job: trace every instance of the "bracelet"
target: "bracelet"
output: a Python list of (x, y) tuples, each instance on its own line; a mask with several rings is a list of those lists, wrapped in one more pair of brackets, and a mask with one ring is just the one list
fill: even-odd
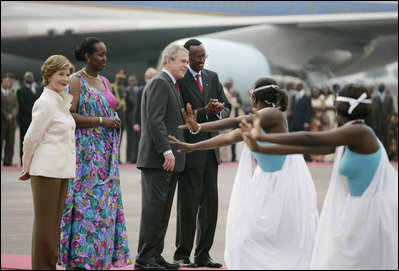
[(189, 130), (190, 133), (194, 135), (199, 133), (201, 129), (201, 125), (198, 123), (197, 123), (199, 127), (200, 128), (196, 131), (195, 132), (191, 130)]
[(99, 125), (102, 125), (103, 121), (103, 119), (100, 115), (99, 120)]

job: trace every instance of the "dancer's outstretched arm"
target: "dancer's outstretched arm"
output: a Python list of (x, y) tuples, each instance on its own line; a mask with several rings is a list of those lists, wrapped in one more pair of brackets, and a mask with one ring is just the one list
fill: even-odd
[(198, 124), (197, 121), (197, 116), (198, 112), (196, 110), (193, 114), (192, 108), (190, 102), (187, 105), (187, 112), (182, 108), (181, 110), (186, 123), (185, 125), (181, 125), (177, 128), (183, 129), (187, 129), (195, 132), (199, 130), (203, 132), (212, 132), (217, 131), (234, 128), (238, 128), (239, 123), (244, 119), (247, 119), (247, 121), (251, 121), (250, 117), (246, 115), (247, 116), (234, 117), (233, 119), (232, 117), (214, 121)]
[[(328, 152), (328, 147), (332, 149), (338, 146), (347, 145), (353, 151), (363, 154), (367, 154), (375, 152), (379, 147), (372, 130), (365, 125), (351, 125), (345, 126), (332, 130), (321, 132), (302, 132), (284, 133), (262, 134), (260, 130), (260, 119), (258, 114), (256, 111), (251, 123), (244, 120), (240, 123), (240, 127), (243, 134), (251, 135), (254, 140), (265, 141), (280, 144), (301, 147), (313, 148), (326, 147)], [(319, 153), (310, 149), (308, 150), (301, 153)]]
[(255, 112), (250, 123), (244, 119), (239, 125), (243, 132), (250, 133), (255, 140), (263, 141), (280, 144), (308, 147), (336, 147), (342, 145), (349, 145), (355, 149), (359, 149), (359, 154), (364, 152), (369, 153), (368, 148), (373, 141), (373, 145), (372, 149), (378, 148), (378, 143), (375, 144), (374, 136), (371, 130), (366, 125), (353, 125), (343, 126), (332, 130), (319, 132), (307, 132), (303, 131), (297, 132), (284, 133), (262, 134), (260, 130), (260, 126), (261, 120), (258, 112)]
[(294, 146), (290, 145), (274, 144), (264, 145), (260, 146), (254, 138), (250, 132), (242, 130), (243, 134), (242, 133), (243, 139), (251, 150), (258, 153), (271, 154), (275, 155), (290, 154), (322, 154), (320, 155), (334, 153), (335, 151), (335, 147), (316, 147)]
[(186, 143), (181, 141), (177, 139), (173, 136), (169, 135), (169, 142), (172, 144), (178, 145), (181, 149), (178, 150), (178, 152), (184, 152), (189, 153), (196, 150), (208, 150), (213, 149), (224, 146), (233, 144), (243, 140), (240, 129), (236, 129), (228, 133), (219, 135), (206, 140), (195, 143)]

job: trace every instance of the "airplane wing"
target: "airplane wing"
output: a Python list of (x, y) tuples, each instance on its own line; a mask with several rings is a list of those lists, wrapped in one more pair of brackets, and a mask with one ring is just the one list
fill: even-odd
[(270, 62), (287, 70), (295, 71), (299, 73), (308, 72), (323, 73), (335, 77), (372, 69), (398, 60), (398, 13), (386, 13), (374, 14), (346, 14), (339, 16), (319, 15), (290, 18), (281, 18), (272, 23), (267, 23), (205, 35), (209, 37), (251, 44), (261, 51), (267, 57)]

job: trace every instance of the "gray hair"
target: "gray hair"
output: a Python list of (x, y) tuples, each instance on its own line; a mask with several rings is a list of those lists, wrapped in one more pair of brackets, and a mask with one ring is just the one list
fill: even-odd
[(189, 53), (187, 49), (180, 45), (173, 43), (172, 43), (165, 48), (162, 53), (162, 63), (164, 67), (165, 65), (168, 57), (173, 60), (175, 60), (179, 51), (183, 51)]

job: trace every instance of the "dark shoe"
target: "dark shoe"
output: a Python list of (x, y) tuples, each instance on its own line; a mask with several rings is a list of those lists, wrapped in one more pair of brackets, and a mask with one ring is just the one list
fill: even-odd
[(144, 264), (139, 263), (136, 261), (134, 266), (134, 270), (166, 270), (166, 268), (164, 266), (157, 263), (156, 262), (152, 262)]
[(185, 259), (175, 260), (174, 259), (174, 263), (176, 263), (180, 265), (180, 267), (184, 267), (195, 268), (198, 266), (196, 264), (191, 262), (188, 258), (183, 258)]
[(198, 267), (202, 267), (217, 268), (221, 268), (222, 266), (222, 264), (214, 262), (210, 259), (206, 259), (202, 260), (196, 260), (195, 263), (197, 266)]
[(180, 265), (177, 263), (170, 263), (166, 261), (163, 257), (159, 257), (161, 258), (157, 258), (156, 261), (157, 264), (167, 269), (172, 270), (176, 270), (180, 268)]

